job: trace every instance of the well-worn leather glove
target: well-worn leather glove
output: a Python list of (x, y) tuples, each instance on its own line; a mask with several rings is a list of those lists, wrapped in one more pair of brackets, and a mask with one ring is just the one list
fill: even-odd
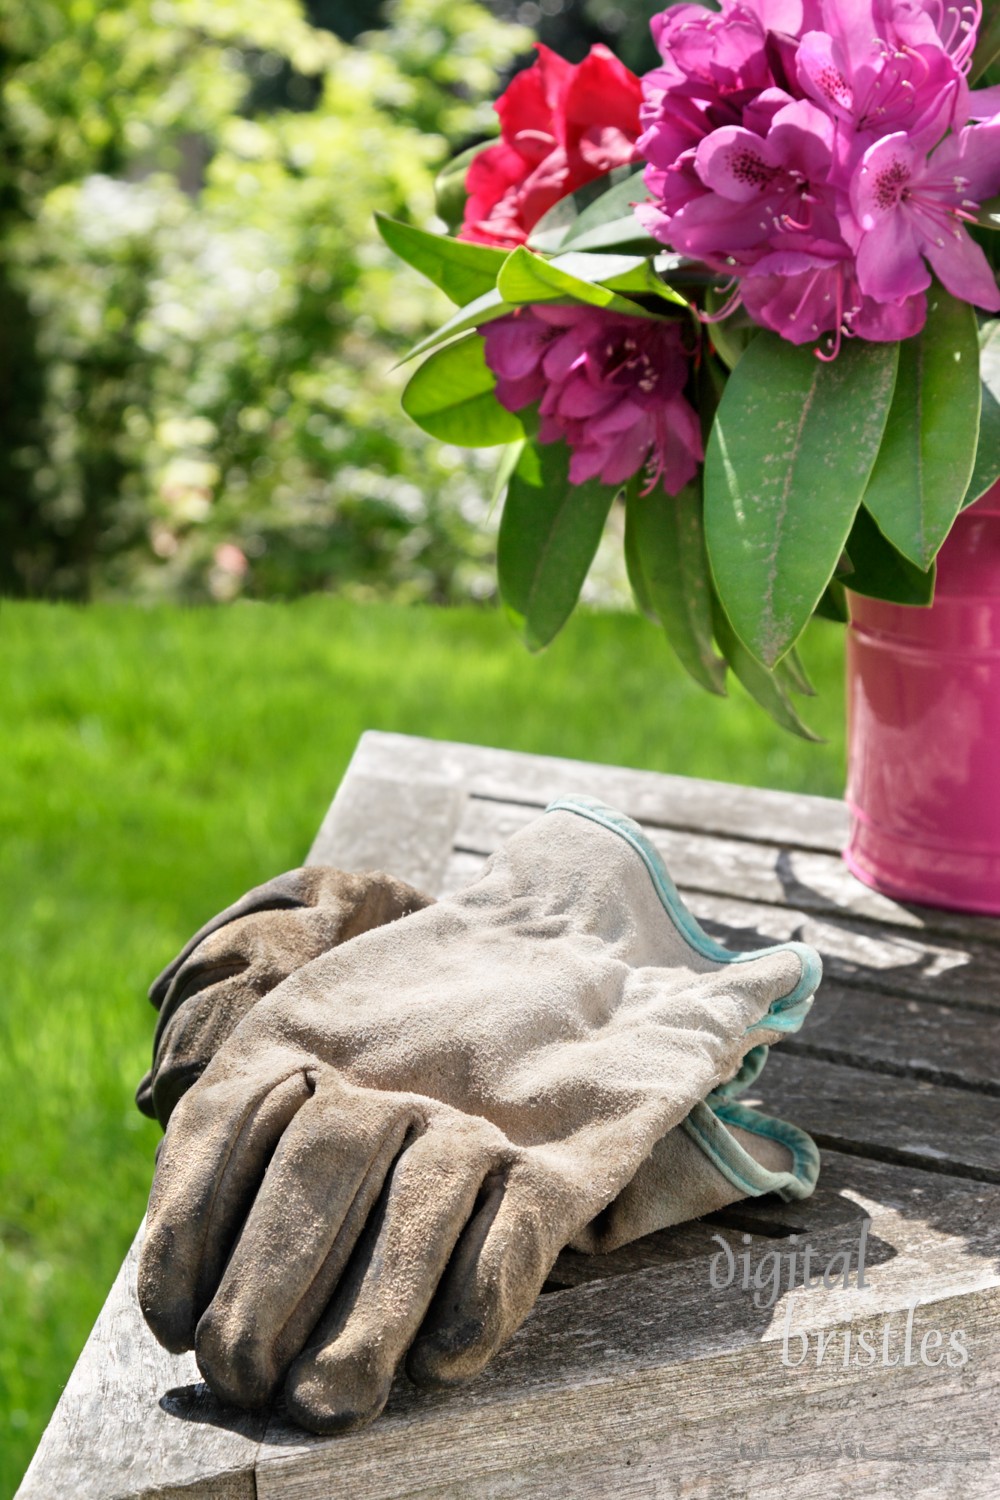
[[(139, 1276), (140, 1303), (155, 1333), (170, 1350), (195, 1347), (202, 1372), (218, 1395), (246, 1407), (264, 1404), (283, 1387), (292, 1417), (316, 1431), (337, 1431), (366, 1422), (381, 1409), (401, 1355), (418, 1383), (447, 1383), (475, 1373), (525, 1318), (560, 1247), (595, 1248), (593, 1226), (677, 1126), (707, 1109), (700, 1131), (727, 1181), (751, 1158), (711, 1106), (751, 1052), (799, 1027), (819, 978), (819, 958), (802, 944), (785, 944), (754, 954), (731, 954), (706, 937), (680, 902), (655, 851), (632, 821), (585, 799), (568, 799), (512, 838), (472, 886), (393, 925), (370, 931), (306, 965), (253, 1007), (173, 1113), (157, 1170)], [(771, 1176), (809, 1191), (790, 1150)]]
[(289, 871), (257, 887), (204, 925), (153, 983), (148, 996), (159, 1012), (151, 1068), (138, 1087), (135, 1101), (142, 1112), (165, 1126), (178, 1099), (200, 1076), (211, 1057), (250, 1008), (303, 964), (360, 934), (430, 905), (433, 898), (384, 873), (349, 874), (330, 867), (314, 866)]

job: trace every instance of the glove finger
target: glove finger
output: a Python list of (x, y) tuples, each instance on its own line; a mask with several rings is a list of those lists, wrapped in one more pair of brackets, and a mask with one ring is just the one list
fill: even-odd
[(453, 1127), (432, 1128), (401, 1154), (356, 1254), (313, 1340), (292, 1366), (284, 1391), (292, 1419), (311, 1430), (326, 1434), (354, 1429), (376, 1417), (385, 1405), (398, 1364), (419, 1329), (458, 1238), (469, 1221), (496, 1156), (496, 1148), (485, 1134), (472, 1129), (456, 1142)]
[(313, 1094), (313, 1085), (304, 1068), (278, 1070), (280, 1063), (262, 1083), (239, 1076), (206, 1086), (202, 1082), (181, 1099), (162, 1144), (150, 1197), (147, 1228), (138, 1268), (138, 1299), (155, 1337), (174, 1353), (192, 1348), (198, 1319), (215, 1291), (232, 1244), (258, 1188), (270, 1156), (291, 1119)]
[(332, 1094), (327, 1080), (323, 1090), (300, 1111), (280, 1141), (213, 1300), (198, 1324), (195, 1345), (200, 1369), (217, 1396), (241, 1406), (260, 1406), (272, 1398), (291, 1361), (298, 1355), (324, 1312), (405, 1141), (424, 1125), (412, 1101), (339, 1086)]
[(494, 1182), (461, 1238), (407, 1360), (407, 1373), (416, 1384), (427, 1386), (449, 1385), (476, 1375), (522, 1323), (532, 1307), (569, 1231), (563, 1232), (558, 1189), (523, 1162), (515, 1166), (506, 1181)]
[(228, 977), (221, 977), (176, 1007), (169, 1002), (161, 1010), (155, 1039), (153, 1068), (137, 1093), (137, 1104), (145, 1091), (153, 1115), (165, 1128), (178, 1101), (198, 1079), (222, 1044), (252, 1007), (286, 976), (244, 966), (244, 972), (230, 970)]

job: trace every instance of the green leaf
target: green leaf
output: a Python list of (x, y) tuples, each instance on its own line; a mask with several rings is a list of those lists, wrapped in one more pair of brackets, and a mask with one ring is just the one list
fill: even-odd
[(498, 143), (495, 138), (470, 147), (452, 159), (437, 176), (434, 184), (436, 212), (452, 233), (456, 231), (464, 217), (467, 196), (466, 179), (469, 167), (474, 158), (484, 150)]
[(973, 469), (979, 426), (981, 396), (979, 348), (975, 310), (935, 285), (929, 290), (927, 319), (923, 331), (899, 344), (899, 366), (896, 386), (882, 444), (863, 501), (884, 535), (909, 560), (926, 572), (947, 534), (965, 496)]
[(647, 580), (636, 529), (634, 506), (630, 503), (635, 479), (629, 481), (625, 492), (626, 502), (623, 550), (627, 574), (635, 602), (640, 612), (655, 624), (659, 624)]
[(582, 251), (596, 251), (615, 250), (621, 252), (629, 251), (646, 255), (654, 255), (662, 248), (659, 243), (644, 233), (641, 225), (633, 214), (628, 214), (581, 233), (574, 232), (564, 243), (566, 248)]
[(463, 307), (436, 331), (423, 339), (408, 352), (401, 364), (427, 353), (455, 339), (461, 334), (514, 311), (512, 305), (504, 301), (498, 291), (494, 289)]
[(647, 200), (648, 195), (643, 178), (642, 168), (611, 187), (588, 207), (583, 210), (567, 230), (560, 248), (565, 250), (571, 247), (581, 250), (593, 250), (617, 247), (626, 243), (647, 246), (652, 253), (662, 247), (643, 228), (633, 211), (633, 205)]
[(523, 437), (517, 441), (507, 444), (502, 451), (494, 479), (490, 503), (490, 513), (502, 498), (523, 451), (525, 441)]
[(472, 334), (432, 355), (412, 376), (402, 394), (402, 408), (424, 431), (443, 441), (466, 447), (490, 446), (515, 441), (525, 434), (519, 418), (501, 406), (495, 395), (495, 378), (484, 360), (484, 340), (478, 335)]
[(816, 691), (795, 648), (793, 646), (773, 670), (776, 680), (785, 687), (787, 691), (793, 691), (803, 696), (816, 697)]
[(815, 734), (800, 718), (785, 687), (772, 672), (751, 655), (733, 630), (720, 604), (716, 599), (713, 613), (715, 636), (723, 656), (744, 688), (780, 727), (810, 742), (822, 743), (821, 737)]
[(492, 291), (495, 287), (497, 275), (508, 256), (507, 250), (457, 240), (428, 232), (377, 213), (375, 219), (382, 238), (393, 252), (432, 281), (455, 303), (463, 305)]
[(1000, 7), (995, 0), (985, 0), (983, 7), (983, 15), (979, 27), (977, 44), (974, 52), (968, 77), (969, 85), (974, 84), (1000, 57)]
[(637, 303), (617, 295), (618, 291), (658, 296), (675, 305), (687, 308), (687, 303), (658, 277), (645, 257), (588, 254), (571, 251), (552, 260), (545, 260), (521, 246), (511, 253), (497, 277), (497, 291), (509, 304), (528, 305), (543, 302), (574, 302), (628, 315), (652, 318), (658, 316)]
[[(586, 218), (588, 228), (601, 225), (626, 213), (632, 200), (646, 197), (641, 170), (628, 166), (617, 168), (589, 182), (558, 200), (533, 227), (528, 242), (530, 247), (550, 253), (561, 249), (570, 235), (574, 235), (580, 220)], [(641, 226), (634, 222), (633, 237), (643, 237)]]
[(1000, 197), (996, 197), (980, 205), (975, 221), (980, 227), (994, 231), (1000, 230)]
[(980, 328), (980, 366), (982, 402), (977, 446), (973, 472), (963, 502), (963, 508), (981, 497), (1000, 477), (1000, 320), (994, 318)]
[[(752, 323), (741, 307), (720, 321), (707, 325), (707, 336), (722, 361), (730, 371), (735, 368), (749, 343), (759, 331), (758, 326)], [(710, 314), (717, 314), (730, 298), (732, 293), (721, 294), (715, 286), (706, 289), (706, 307)]]
[(846, 624), (849, 619), (845, 590), (843, 584), (840, 579), (835, 577), (830, 582), (817, 604), (814, 612), (817, 616), (841, 624)]
[(713, 649), (711, 589), (703, 534), (701, 489), (698, 483), (689, 484), (676, 496), (667, 496), (661, 488), (644, 495), (636, 479), (626, 489), (626, 555), (630, 572), (639, 575), (638, 595), (660, 622), (671, 645), (686, 671), (704, 688), (719, 695), (725, 695), (725, 666)]
[(834, 573), (877, 454), (892, 396), (898, 346), (854, 341), (845, 343), (835, 361), (820, 361), (809, 347), (796, 347), (772, 333), (762, 332), (753, 340), (727, 381), (708, 446), (705, 470), (705, 526), (711, 567), (726, 615), (746, 647), (763, 663), (773, 666), (801, 634)]
[(571, 614), (595, 554), (616, 491), (594, 480), (578, 486), (569, 483), (569, 451), (565, 443), (541, 445), (528, 441), (509, 481), (498, 537), (498, 579), (502, 600), (530, 649), (537, 650), (550, 643)]
[(462, 308), (440, 328), (419, 342), (405, 357), (406, 361), (431, 351), (467, 331), (510, 313), (514, 306), (541, 302), (578, 303), (603, 307), (632, 316), (652, 318), (658, 316), (636, 303), (614, 294), (618, 288), (653, 295), (685, 309), (689, 305), (656, 274), (644, 257), (573, 253), (548, 261), (535, 256), (521, 246), (504, 258), (496, 287)]
[(857, 514), (846, 544), (846, 549), (853, 570), (840, 576), (842, 582), (849, 590), (871, 597), (901, 604), (918, 606), (929, 605), (933, 599), (935, 572), (933, 562), (928, 570), (919, 569), (887, 540), (863, 504)]

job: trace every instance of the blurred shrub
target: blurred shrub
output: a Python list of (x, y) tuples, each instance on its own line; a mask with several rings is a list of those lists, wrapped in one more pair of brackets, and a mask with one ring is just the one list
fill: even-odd
[[(396, 358), (443, 310), (426, 287), (397, 266), (372, 231), (374, 209), (421, 221), (431, 217), (433, 171), (455, 145), (492, 131), (495, 79), (531, 38), (470, 0), (396, 0), (385, 8), (386, 26), (348, 44), (309, 23), (295, 0), (0, 0), (6, 97), (0, 134), (8, 169), (0, 210), (8, 250), (0, 306), (8, 331), (0, 363), (0, 591), (77, 597), (118, 593), (187, 598), (282, 595), (331, 586), (435, 599), (474, 595), (492, 587), (484, 500), (489, 481), (468, 455), (432, 446), (399, 417)], [(286, 107), (265, 111), (269, 80), (277, 79)]]

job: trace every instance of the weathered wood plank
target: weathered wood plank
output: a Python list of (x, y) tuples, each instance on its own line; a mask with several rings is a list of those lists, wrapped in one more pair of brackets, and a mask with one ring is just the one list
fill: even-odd
[(185, 1500), (255, 1500), (254, 1462), (266, 1425), (266, 1414), (239, 1412), (223, 1407), (203, 1384), (193, 1354), (173, 1357), (157, 1344), (141, 1316), (135, 1289), (136, 1268), (143, 1230), (139, 1230), (22, 1483), (15, 1500), (125, 1500), (162, 1500), (183, 1495)]
[[(772, 1309), (758, 1308), (738, 1286), (712, 1290), (707, 1259), (650, 1268), (544, 1296), (521, 1331), (477, 1381), (448, 1393), (420, 1393), (400, 1381), (378, 1426), (335, 1440), (306, 1439), (274, 1420), (259, 1454), (257, 1480), (260, 1499), (315, 1500), (335, 1484), (339, 1493), (389, 1500), (404, 1496), (541, 1495), (617, 1496), (650, 1473), (629, 1474), (638, 1445), (650, 1444), (649, 1459), (664, 1471), (664, 1495), (729, 1493), (696, 1487), (714, 1433), (718, 1478), (741, 1456), (723, 1447), (729, 1434), (758, 1441), (769, 1434), (764, 1416), (785, 1413), (775, 1435), (800, 1448), (850, 1438), (882, 1447), (924, 1439), (927, 1470), (939, 1473), (946, 1439), (966, 1495), (995, 1495), (996, 1427), (987, 1417), (1000, 1389), (1000, 1192), (948, 1184), (905, 1191), (902, 1210), (881, 1202), (877, 1183), (900, 1173), (896, 1168), (851, 1162), (851, 1176), (863, 1174), (874, 1196), (848, 1190), (873, 1220), (866, 1290), (821, 1287), (790, 1300), (786, 1291)], [(916, 1345), (928, 1330), (963, 1330), (969, 1358), (963, 1370), (902, 1364), (907, 1307), (919, 1298), (913, 1317)], [(843, 1365), (844, 1334), (867, 1331), (880, 1351), (886, 1324), (895, 1367)], [(933, 1402), (946, 1403), (948, 1427), (912, 1427), (905, 1412), (915, 1403), (926, 1413)], [(802, 1349), (793, 1330), (806, 1328), (810, 1352), (799, 1367), (781, 1362), (786, 1316), (791, 1359)], [(817, 1329), (831, 1334), (837, 1355), (815, 1358)], [(837, 1246), (845, 1235), (832, 1224), (815, 1241)], [(744, 1474), (761, 1478), (759, 1455), (744, 1458)], [(870, 1470), (872, 1460), (854, 1457), (854, 1478)], [(878, 1414), (871, 1426), (856, 1426), (868, 1410)], [(900, 1473), (888, 1458), (886, 1475)]]
[[(795, 908), (778, 905), (769, 906), (732, 896), (720, 896), (684, 889), (685, 902), (710, 933), (736, 948), (751, 948), (794, 938), (812, 944), (823, 956), (825, 977), (885, 994), (1000, 1012), (1000, 948), (970, 940), (930, 939), (905, 929), (847, 919), (822, 918)], [(477, 877), (485, 862), (485, 855), (457, 850), (448, 861), (442, 879), (442, 892), (453, 891)]]
[[(938, 1383), (909, 1379), (907, 1371), (901, 1380), (848, 1391), (837, 1388), (810, 1394), (806, 1404), (791, 1396), (768, 1401), (767, 1410), (734, 1417), (715, 1414), (699, 1423), (677, 1423), (664, 1412), (659, 1431), (621, 1438), (622, 1400), (608, 1392), (601, 1422), (572, 1449), (545, 1441), (527, 1455), (525, 1442), (515, 1433), (508, 1467), (407, 1491), (408, 1500), (563, 1500), (568, 1495), (587, 1500), (701, 1500), (855, 1500), (858, 1495), (927, 1500), (961, 1496), (973, 1500), (995, 1500), (999, 1480), (997, 1380), (988, 1371), (982, 1378)], [(260, 1495), (302, 1500), (329, 1500), (331, 1475), (298, 1473), (287, 1484), (278, 1470), (274, 1490), (266, 1473)], [(937, 1432), (943, 1401), (948, 1402), (947, 1434)]]
[(394, 769), (383, 771), (370, 767), (364, 748), (369, 737), (364, 735), (326, 815), (308, 856), (307, 864), (332, 864), (351, 872), (382, 868), (422, 889), (437, 893), (466, 798), (463, 777), (446, 767), (440, 771), (423, 763), (418, 767), (404, 757)]
[(746, 838), (755, 842), (762, 838), (791, 847), (838, 851), (846, 840), (848, 827), (845, 806), (838, 800), (571, 760), (372, 731), (362, 737), (349, 773), (388, 778), (442, 775), (460, 780), (470, 795), (542, 808), (557, 795), (578, 791), (600, 797), (643, 823)]
[(775, 1048), (759, 1081), (765, 1109), (795, 1122), (814, 1136), (820, 1145), (885, 1160), (893, 1160), (1000, 1184), (1000, 1107), (994, 1097), (948, 1088), (921, 1080), (880, 1075)]
[[(903, 904), (865, 886), (850, 873), (839, 854), (792, 848), (774, 843), (762, 832), (757, 842), (691, 830), (647, 825), (648, 835), (664, 859), (676, 884), (684, 889), (794, 907), (823, 915), (844, 916), (932, 933), (975, 938), (975, 942), (1000, 941), (1000, 920)], [(464, 807), (455, 836), (455, 848), (487, 855), (540, 814), (537, 807), (470, 796)]]
[(783, 1050), (895, 1075), (921, 1078), (928, 1081), (1000, 1097), (1000, 1022), (981, 1011), (876, 993), (826, 980), (803, 1031), (782, 1044)]

